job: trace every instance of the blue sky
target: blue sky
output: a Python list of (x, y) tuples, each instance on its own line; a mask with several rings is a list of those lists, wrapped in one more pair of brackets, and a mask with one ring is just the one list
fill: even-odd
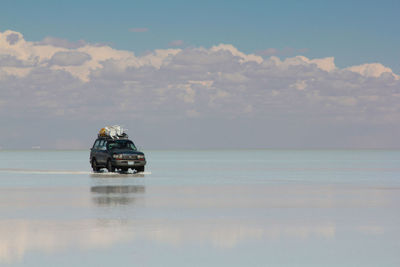
[[(158, 48), (167, 48), (169, 43), (175, 40), (182, 40), (185, 46), (203, 46), (208, 47), (221, 43), (228, 43), (247, 53), (252, 53), (270, 48), (281, 49), (289, 48), (293, 50), (289, 55), (302, 54), (310, 58), (334, 56), (336, 65), (342, 67), (370, 62), (379, 62), (393, 69), (395, 73), (400, 73), (400, 30), (399, 1), (175, 1), (72, 1), (2, 1), (0, 12), (0, 31), (11, 29), (23, 33), (26, 39), (37, 41), (49, 36), (67, 39), (72, 41), (81, 39), (93, 43), (107, 43), (115, 48), (131, 50), (138, 54)], [(130, 28), (147, 28), (148, 32), (129, 32)], [(285, 53), (277, 56), (285, 57)]]

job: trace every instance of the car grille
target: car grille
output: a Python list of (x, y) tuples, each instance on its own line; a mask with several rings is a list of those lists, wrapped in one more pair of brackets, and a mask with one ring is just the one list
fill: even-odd
[(123, 155), (123, 159), (137, 159), (137, 155)]

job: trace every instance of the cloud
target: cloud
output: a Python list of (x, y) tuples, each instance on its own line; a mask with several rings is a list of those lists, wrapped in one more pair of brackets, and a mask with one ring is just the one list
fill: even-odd
[(264, 60), (262, 58), (253, 54), (247, 54), (247, 55), (241, 52), (236, 48), (232, 45), (228, 44), (219, 44), (221, 45), (213, 46), (210, 50), (212, 51), (210, 52), (225, 51), (229, 51), (233, 56), (238, 57), (240, 58), (239, 62), (244, 62), (253, 61), (259, 63), (260, 63)]
[(372, 63), (368, 64), (364, 64), (355, 66), (352, 66), (345, 69), (353, 72), (358, 73), (363, 76), (368, 77), (374, 77), (376, 78), (381, 76), (386, 73), (386, 74), (394, 76), (396, 79), (400, 79), (399, 75), (394, 74), (390, 68), (386, 67), (379, 63)]
[[(11, 120), (24, 122), (35, 119), (55, 121), (61, 120), (79, 120), (83, 127), (88, 127), (83, 121), (107, 120), (114, 124), (116, 119), (125, 121), (140, 120), (154, 124), (156, 129), (165, 123), (177, 126), (183, 135), (196, 127), (190, 124), (194, 118), (203, 129), (213, 120), (222, 120), (213, 124), (216, 129), (223, 126), (234, 136), (246, 128), (234, 129), (240, 119), (245, 124), (251, 123), (253, 137), (245, 142), (280, 144), (290, 145), (315, 144), (347, 145), (355, 143), (359, 146), (371, 144), (389, 146), (400, 144), (395, 137), (400, 131), (400, 77), (389, 68), (379, 63), (370, 63), (342, 68), (336, 67), (333, 57), (311, 59), (303, 56), (289, 57), (283, 60), (275, 56), (265, 59), (258, 55), (245, 53), (230, 44), (219, 44), (210, 48), (190, 47), (183, 49), (157, 49), (139, 57), (130, 51), (118, 50), (106, 45), (94, 45), (84, 42), (78, 46), (50, 42), (48, 37), (45, 42), (31, 42), (24, 39), (21, 33), (7, 31), (0, 34), (0, 122), (7, 123)], [(12, 44), (7, 39), (12, 34), (18, 37), (18, 41)], [(229, 145), (230, 139), (221, 137), (218, 142)], [(178, 124), (178, 120), (187, 120), (185, 123)], [(72, 142), (69, 135), (64, 138)], [(275, 137), (283, 142), (273, 141)], [(357, 127), (352, 132), (348, 128)], [(361, 129), (369, 129), (361, 133)]]
[(7, 38), (8, 43), (11, 45), (13, 45), (19, 41), (20, 37), (21, 36), (16, 33), (11, 33), (9, 34), (8, 34), (6, 38)]
[(80, 40), (76, 42), (71, 42), (65, 39), (58, 38), (52, 37), (47, 37), (42, 40), (42, 41), (35, 43), (38, 45), (47, 45), (56, 47), (60, 47), (70, 49), (74, 49), (85, 46), (86, 44), (86, 42), (82, 40)]
[(130, 28), (129, 31), (132, 32), (140, 33), (142, 32), (146, 32), (150, 29), (143, 27), (141, 28)]
[(88, 54), (83, 52), (71, 51), (63, 51), (59, 52), (56, 52), (52, 57), (49, 62), (51, 65), (68, 66), (78, 66), (91, 59), (91, 56)]
[(315, 59), (311, 59), (311, 60), (303, 56), (295, 56), (297, 57), (287, 58), (283, 61), (276, 57), (272, 57), (271, 60), (275, 62), (276, 65), (282, 68), (287, 69), (290, 67), (297, 66), (302, 66), (309, 67), (315, 65), (317, 68), (328, 72), (333, 71), (337, 68), (336, 67), (334, 63), (334, 58), (332, 57), (323, 58)]
[(184, 43), (184, 41), (182, 40), (176, 40), (172, 41), (167, 45), (172, 46), (178, 47), (183, 45)]
[(22, 61), (18, 59), (14, 56), (9, 55), (5, 54), (1, 55), (0, 56), (0, 67), (23, 67), (24, 65), (23, 61)]

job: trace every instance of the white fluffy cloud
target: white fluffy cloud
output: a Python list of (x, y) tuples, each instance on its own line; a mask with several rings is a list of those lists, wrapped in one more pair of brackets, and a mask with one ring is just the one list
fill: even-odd
[(101, 114), (102, 119), (113, 121), (117, 119), (142, 119), (155, 122), (183, 119), (217, 119), (230, 120), (243, 119), (252, 121), (259, 127), (265, 123), (264, 131), (271, 127), (281, 127), (284, 121), (288, 129), (294, 124), (299, 124), (299, 128), (321, 129), (325, 124), (336, 125), (344, 132), (347, 126), (358, 124), (373, 130), (370, 136), (378, 136), (375, 130), (384, 125), (386, 130), (400, 124), (400, 77), (389, 68), (379, 63), (365, 64), (341, 69), (335, 66), (333, 57), (310, 59), (300, 55), (282, 60), (273, 56), (267, 59), (253, 54), (245, 54), (230, 44), (220, 44), (210, 48), (192, 47), (181, 49), (157, 49), (139, 57), (130, 51), (118, 50), (105, 45), (93, 45), (82, 41), (75, 43), (48, 37), (40, 42), (26, 41), (21, 33), (6, 30), (0, 36), (0, 118), (7, 122), (12, 118), (21, 121), (40, 118), (94, 120)]
[(63, 52), (58, 52), (54, 54), (50, 60), (50, 64), (52, 65), (67, 66), (78, 66), (91, 59), (90, 55), (87, 54), (87, 53), (72, 51), (65, 52), (67, 51), (61, 51)]
[(383, 74), (385, 74), (392, 75), (396, 80), (400, 79), (399, 75), (394, 74), (390, 68), (386, 67), (379, 63), (372, 63), (368, 64), (363, 64), (361, 65), (348, 67), (347, 70), (358, 73), (366, 77), (375, 77), (375, 78), (379, 77)]

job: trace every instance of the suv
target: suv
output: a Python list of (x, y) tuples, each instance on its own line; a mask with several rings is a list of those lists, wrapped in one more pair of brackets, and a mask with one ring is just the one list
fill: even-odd
[(122, 139), (114, 139), (110, 137), (105, 137), (99, 136), (94, 143), (90, 153), (90, 161), (93, 171), (97, 172), (102, 168), (107, 168), (108, 172), (115, 172), (116, 169), (119, 169), (124, 172), (128, 171), (128, 169), (136, 170), (138, 172), (144, 172), (146, 163), (145, 157), (143, 152), (138, 151), (136, 147), (132, 141), (126, 138)]

